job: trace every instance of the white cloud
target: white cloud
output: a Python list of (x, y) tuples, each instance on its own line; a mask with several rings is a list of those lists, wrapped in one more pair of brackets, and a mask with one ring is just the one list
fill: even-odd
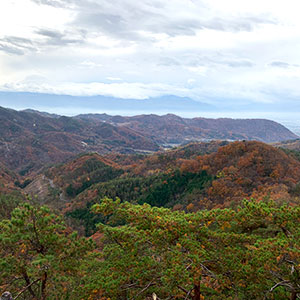
[(122, 78), (116, 77), (107, 77), (106, 79), (110, 81), (122, 81)]
[(206, 76), (205, 75), (207, 71), (207, 68), (203, 66), (197, 66), (193, 67), (187, 67), (186, 69), (190, 71), (191, 72), (195, 73), (202, 76)]
[(0, 2), (0, 90), (31, 91), (77, 95), (93, 95), (98, 94), (118, 97), (143, 99), (157, 95), (172, 94), (212, 102), (231, 98), (233, 103), (237, 100), (258, 103), (282, 101), (282, 94), (295, 96), (300, 95), (299, 79), (300, 75), (300, 19), (298, 15), (300, 4), (297, 0), (254, 0), (250, 1), (230, 0), (175, 0), (171, 1), (157, 0), (118, 0), (114, 1), (102, 0), (9, 0)]
[(15, 91), (22, 92), (24, 91), (41, 93), (42, 92), (53, 94), (61, 95), (84, 96), (92, 96), (97, 95), (110, 96), (127, 99), (146, 99), (150, 97), (157, 97), (166, 94), (174, 94), (180, 96), (182, 96), (188, 92), (186, 89), (158, 83), (147, 84), (137, 83), (129, 83), (125, 82), (121, 83), (104, 83), (100, 82), (80, 83), (66, 83), (58, 84), (40, 83), (40, 77), (37, 77), (37, 81), (31, 80), (35, 77), (33, 76), (27, 80), (22, 82), (6, 84), (2, 86), (2, 90), (7, 91)]
[(99, 68), (103, 67), (103, 65), (98, 63), (96, 63), (92, 61), (84, 60), (86, 61), (82, 61), (80, 64), (80, 66), (91, 68), (91, 69), (101, 67)]
[(73, 19), (74, 15), (71, 11), (63, 9), (51, 7), (40, 6), (36, 4), (29, 0), (6, 0), (0, 2), (0, 36), (19, 36), (29, 38), (34, 37), (34, 32), (35, 28), (43, 27), (54, 28), (62, 28), (67, 23)]

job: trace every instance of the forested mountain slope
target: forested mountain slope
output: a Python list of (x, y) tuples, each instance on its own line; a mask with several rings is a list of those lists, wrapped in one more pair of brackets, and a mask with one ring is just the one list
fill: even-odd
[(152, 138), (157, 142), (161, 144), (174, 143), (180, 144), (188, 140), (214, 139), (233, 140), (256, 140), (266, 142), (272, 142), (298, 138), (291, 131), (276, 122), (262, 119), (231, 119), (227, 118), (219, 119), (195, 118), (192, 119), (184, 118), (171, 114), (161, 116), (155, 115), (141, 115), (130, 117), (114, 116), (110, 116), (102, 114), (89, 114), (87, 115), (80, 115), (76, 118), (94, 120), (101, 120), (124, 127), (130, 128)]
[(37, 170), (46, 165), (61, 162), (82, 152), (96, 151), (100, 153), (106, 153), (111, 151), (128, 152), (133, 152), (136, 150), (150, 150), (154, 151), (159, 149), (158, 145), (153, 141), (130, 129), (117, 127), (103, 122), (93, 122), (66, 117), (50, 117), (34, 112), (19, 112), (9, 109), (0, 108), (0, 161), (10, 169), (18, 171), (22, 176), (29, 171)]
[[(249, 199), (253, 197), (258, 200), (273, 199), (278, 202), (298, 203), (300, 175), (300, 162), (281, 150), (260, 142), (251, 141), (227, 143), (214, 141), (206, 144), (192, 144), (168, 151), (150, 155), (138, 155), (110, 154), (103, 156), (96, 154), (84, 154), (66, 163), (47, 169), (44, 173), (44, 178), (48, 178), (48, 187), (42, 199), (48, 198), (48, 203), (53, 203), (74, 217), (81, 219), (89, 234), (95, 230), (93, 218), (89, 211), (90, 207), (104, 197), (119, 198), (123, 201), (127, 201), (140, 204), (147, 203), (153, 206), (161, 206), (194, 211), (205, 208), (228, 207), (236, 207), (245, 198)], [(40, 177), (38, 177), (24, 189), (33, 196), (38, 193)]]
[(14, 190), (18, 188), (15, 184), (17, 181), (18, 183), (19, 176), (13, 172), (9, 170), (3, 165), (0, 162), (0, 193), (5, 193)]
[(150, 115), (142, 115), (131, 117), (100, 115), (82, 115), (75, 117), (67, 117), (38, 112), (33, 110), (15, 111), (10, 109), (0, 108), (0, 162), (10, 169), (16, 171), (22, 176), (28, 173), (36, 171), (47, 165), (65, 161), (82, 152), (96, 152), (102, 154), (113, 152), (124, 153), (154, 152), (171, 145), (185, 143), (196, 140), (214, 140), (218, 139), (229, 140), (257, 140), (267, 142), (273, 142), (297, 138), (297, 136), (281, 125), (273, 121), (263, 120), (206, 119), (202, 118), (188, 119), (169, 114), (164, 116)]

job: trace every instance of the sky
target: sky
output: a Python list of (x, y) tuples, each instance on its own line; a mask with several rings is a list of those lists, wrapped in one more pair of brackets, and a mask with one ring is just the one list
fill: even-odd
[(254, 110), (261, 105), (300, 105), (300, 20), (299, 16), (300, 0), (138, 0), (1, 0), (0, 5), (0, 91), (23, 92), (34, 92), (80, 96), (104, 95), (127, 99), (145, 99), (167, 95), (186, 97), (217, 106), (225, 102), (227, 106), (242, 105), (248, 106)]

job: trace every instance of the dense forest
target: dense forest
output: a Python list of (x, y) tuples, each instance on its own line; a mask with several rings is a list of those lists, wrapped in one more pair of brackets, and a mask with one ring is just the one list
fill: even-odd
[[(94, 154), (83, 155), (62, 165), (47, 170), (46, 174), (69, 200), (63, 209), (67, 215), (76, 219), (83, 225), (86, 236), (95, 233), (95, 225), (101, 219), (90, 211), (90, 207), (104, 197), (116, 198), (136, 204), (148, 203), (153, 206), (164, 207), (192, 212), (204, 209), (235, 207), (244, 199), (272, 199), (280, 203), (290, 203), (299, 204), (300, 161), (294, 155), (290, 155), (280, 149), (258, 142), (235, 142), (230, 144), (221, 142), (213, 142), (204, 144), (191, 144), (177, 149), (148, 156), (142, 155), (109, 155), (104, 157)], [(102, 178), (99, 174), (105, 174)]]
[(150, 155), (113, 153), (104, 156), (94, 153), (82, 154), (63, 163), (45, 168), (39, 173), (20, 176), (3, 168), (0, 201), (0, 294), (9, 291), (12, 299), (88, 299), (92, 300), (125, 299), (271, 299), (278, 300), (300, 298), (300, 209), (299, 205), (300, 187), (300, 162), (297, 150), (282, 150), (263, 143), (244, 141), (231, 143), (218, 141), (208, 143), (197, 143)]
[(102, 214), (106, 219), (106, 223), (98, 223), (96, 239), (80, 237), (66, 226), (62, 219), (45, 207), (35, 207), (26, 203), (13, 210), (10, 219), (3, 220), (0, 224), (0, 238), (1, 290), (7, 290), (20, 299), (152, 299), (261, 299), (297, 299), (300, 292), (300, 227), (300, 208), (287, 205), (280, 206), (272, 201), (244, 201), (235, 209), (224, 209), (202, 210), (195, 213), (152, 207), (148, 204), (136, 205), (106, 198), (91, 208), (95, 214)]

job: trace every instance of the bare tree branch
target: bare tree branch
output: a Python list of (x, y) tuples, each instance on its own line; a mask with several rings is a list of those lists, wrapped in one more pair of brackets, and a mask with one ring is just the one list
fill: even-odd
[(25, 268), (22, 265), (21, 270), (22, 274), (24, 279), (27, 284), (27, 287), (30, 293), (33, 297), (34, 300), (36, 297), (35, 293), (34, 292), (31, 287), (30, 279)]
[(180, 286), (177, 286), (178, 288), (187, 294), (188, 292), (189, 291), (184, 288)]
[(137, 293), (134, 299), (135, 299), (141, 294), (145, 291), (151, 286), (153, 285), (153, 280), (149, 282), (141, 291)]
[(282, 286), (286, 286), (292, 289), (293, 289), (291, 285), (290, 286), (290, 281), (282, 281), (280, 282), (275, 284), (270, 290), (270, 292), (273, 292), (277, 287)]
[(185, 300), (187, 300), (189, 296), (193, 289), (190, 289), (187, 294), (185, 298)]
[(32, 282), (21, 290), (14, 299), (15, 300), (20, 296), (28, 289), (34, 284), (38, 282), (39, 281), (41, 280), (39, 279), (36, 280)]

